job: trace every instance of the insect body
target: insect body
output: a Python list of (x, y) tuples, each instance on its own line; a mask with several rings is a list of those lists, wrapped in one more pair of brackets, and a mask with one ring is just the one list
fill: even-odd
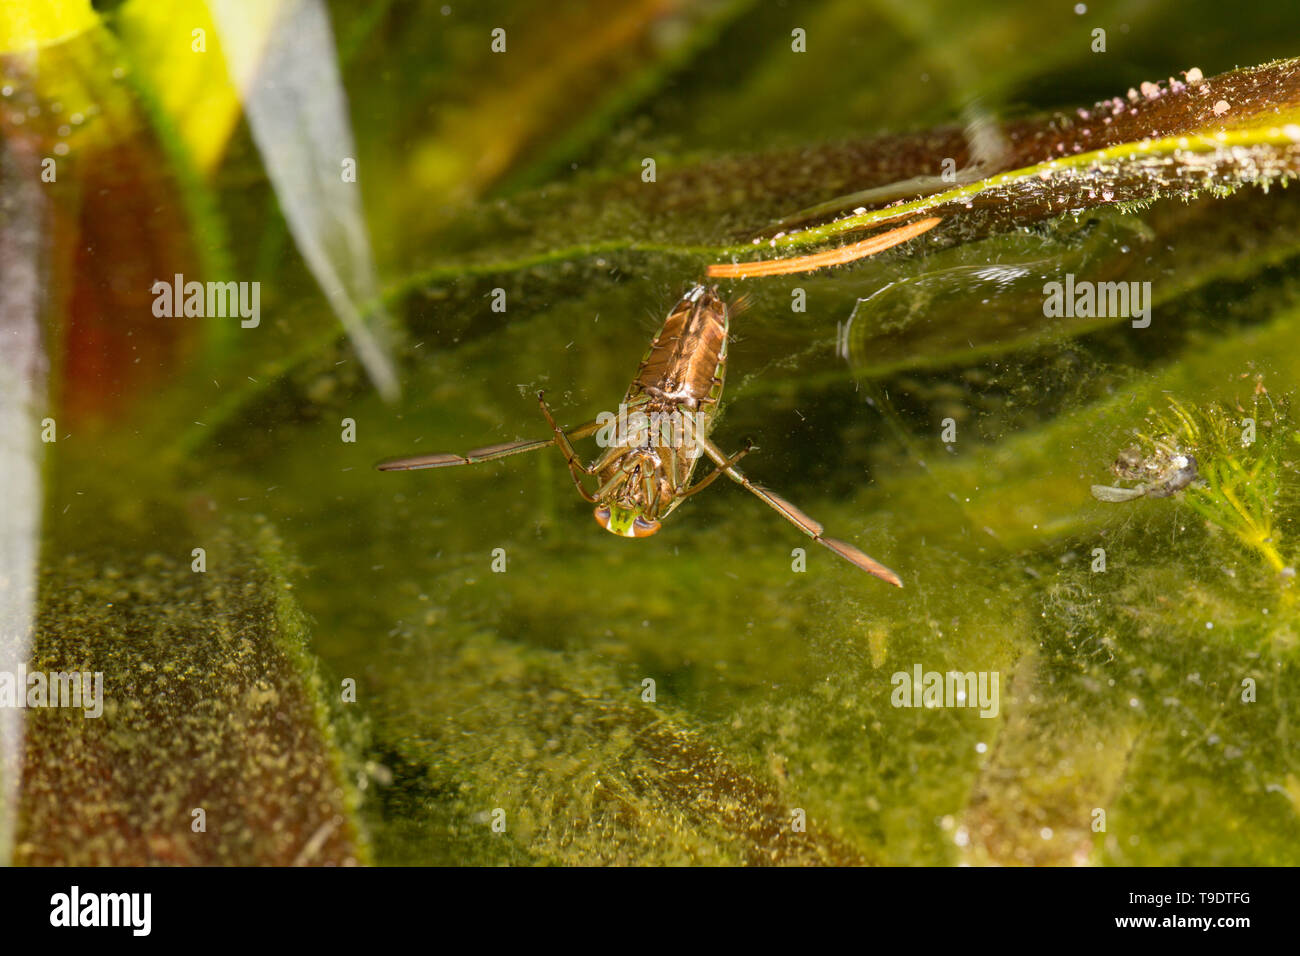
[[(409, 470), (486, 462), (556, 445), (562, 450), (578, 492), (595, 506), (594, 517), (604, 529), (624, 537), (647, 537), (659, 531), (661, 521), (687, 498), (699, 492), (723, 474), (755, 495), (810, 537), (863, 570), (901, 588), (899, 576), (852, 545), (824, 536), (822, 525), (773, 492), (753, 483), (734, 466), (753, 448), (748, 446), (728, 457), (709, 438), (724, 386), (730, 310), (714, 289), (697, 284), (677, 303), (646, 353), (616, 417), (608, 414), (568, 431), (559, 428), (541, 392), (537, 397), (554, 437), (515, 442), (474, 450), (465, 455), (438, 454), (386, 461), (378, 465), (379, 470)], [(583, 465), (572, 443), (594, 435), (605, 450), (592, 464)], [(696, 463), (705, 455), (713, 462), (714, 471), (691, 485)], [(598, 483), (594, 491), (588, 490), (587, 481), (593, 475)]]

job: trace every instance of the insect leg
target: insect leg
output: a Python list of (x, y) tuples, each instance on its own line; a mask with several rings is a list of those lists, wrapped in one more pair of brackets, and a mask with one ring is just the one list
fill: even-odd
[[(554, 445), (557, 440), (549, 438), (541, 440), (526, 440), (495, 445), (473, 450), (464, 455), (447, 453), (408, 457), (383, 461), (376, 465), (378, 471), (401, 471), (482, 463), (496, 460)], [(566, 437), (574, 440), (588, 437), (599, 428), (598, 422), (592, 421), (571, 430)]]
[[(591, 473), (591, 469), (580, 462), (568, 436), (557, 424), (544, 398), (544, 391), (538, 391), (538, 398), (541, 409), (555, 435), (555, 439), (564, 455), (575, 485), (581, 496), (590, 503), (594, 503), (599, 499), (587, 491), (581, 476)], [(598, 427), (594, 421), (586, 435), (596, 431)], [(575, 437), (585, 437), (585, 434), (575, 435)]]
[(903, 584), (897, 574), (850, 544), (823, 536), (823, 526), (792, 504), (768, 489), (754, 484), (733, 466), (725, 454), (707, 437), (696, 436), (701, 446), (721, 471), (766, 503), (807, 535), (862, 570), (899, 587)]
[(388, 460), (379, 463), (376, 468), (381, 471), (415, 470), (430, 468), (482, 463), (534, 450), (554, 444), (552, 439), (513, 442), (474, 450), (464, 455), (449, 453), (418, 456)]
[(604, 500), (611, 496), (628, 481), (630, 477), (630, 473), (623, 470), (619, 470), (606, 482), (599, 487), (591, 500), (594, 502)]
[[(698, 481), (691, 487), (678, 496), (681, 500), (687, 498), (706, 488), (725, 471), (721, 466), (715, 466), (714, 470), (704, 478)], [(732, 467), (742, 459), (751, 451), (756, 448), (751, 443), (747, 443), (745, 447), (729, 458), (726, 463), (727, 467)]]

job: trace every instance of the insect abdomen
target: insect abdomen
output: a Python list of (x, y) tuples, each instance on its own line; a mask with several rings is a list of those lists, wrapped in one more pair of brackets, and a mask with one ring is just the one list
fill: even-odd
[(629, 390), (629, 400), (642, 392), (657, 400), (698, 409), (701, 404), (716, 405), (722, 394), (727, 353), (728, 307), (713, 287), (695, 286), (678, 302), (649, 348)]

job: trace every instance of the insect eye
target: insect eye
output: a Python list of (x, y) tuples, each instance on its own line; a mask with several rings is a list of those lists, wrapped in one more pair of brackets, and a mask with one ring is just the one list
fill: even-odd
[(609, 506), (605, 505), (601, 505), (596, 508), (593, 513), (596, 520), (603, 528), (608, 529), (611, 512)]
[(648, 520), (639, 515), (635, 520), (633, 530), (635, 537), (647, 537), (656, 533), (660, 527), (659, 521)]

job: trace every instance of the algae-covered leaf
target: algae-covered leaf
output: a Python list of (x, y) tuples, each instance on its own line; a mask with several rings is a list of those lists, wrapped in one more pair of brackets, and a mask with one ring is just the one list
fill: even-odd
[[(432, 661), (425, 656), (402, 663), (413, 679), (386, 696), (385, 717), (406, 730), (387, 757), (427, 794), (422, 825), (404, 827), (401, 843), (379, 848), (412, 862), (433, 857), (448, 862), (490, 862), (515, 858), (540, 863), (598, 864), (665, 863), (843, 865), (867, 862), (863, 852), (842, 840), (824, 818), (808, 817), (799, 793), (775, 763), (757, 767), (739, 764), (679, 711), (588, 653), (525, 652), (487, 637), (444, 642)], [(496, 818), (503, 836), (496, 846), (472, 839), (475, 829), (491, 827)], [(454, 834), (455, 857), (437, 843), (444, 832)], [(408, 843), (417, 832), (428, 848), (414, 853)], [(434, 705), (411, 708), (407, 693)], [(393, 664), (406, 655), (393, 651)], [(503, 724), (506, 712), (517, 718)]]
[[(1000, 148), (990, 160), (972, 155), (979, 136), (955, 126), (930, 132), (735, 156), (667, 158), (656, 163), (654, 180), (645, 182), (640, 168), (601, 174), (467, 212), (448, 224), (443, 236), (455, 238), (457, 260), (482, 267), (486, 257), (474, 237), (490, 238), (497, 262), (516, 268), (556, 258), (557, 253), (579, 256), (629, 249), (674, 249), (705, 261), (732, 260), (759, 251), (789, 255), (861, 231), (924, 217), (939, 217), (944, 221), (921, 245), (946, 245), (1046, 219), (1111, 206), (1128, 209), (1160, 199), (1186, 200), (1201, 194), (1224, 195), (1249, 184), (1267, 189), (1295, 175), (1300, 149), (1300, 61), (1287, 60), (1188, 83), (1175, 77), (1066, 113), (991, 125)], [(822, 225), (803, 225), (798, 209), (820, 203), (852, 213)], [(749, 237), (784, 221), (789, 224), (775, 236), (749, 242)]]
[(364, 859), (365, 851), (354, 819), (355, 785), (347, 776), (321, 677), (308, 653), (306, 623), (291, 593), (279, 544), (269, 529), (250, 527), (240, 534), (203, 532), (202, 557), (90, 546), (44, 567), (33, 655), (25, 668), (29, 724), (15, 861), (22, 864), (123, 865), (165, 864), (290, 865), (349, 864)]
[(965, 230), (1003, 226), (1110, 204), (1129, 205), (1171, 198), (1188, 199), (1200, 194), (1226, 195), (1245, 185), (1269, 186), (1295, 176), (1300, 141), (1300, 60), (1290, 59), (1206, 79), (1196, 67), (1164, 82), (1144, 82), (1124, 95), (1042, 121), (996, 130), (999, 150), (990, 157), (977, 156), (978, 135), (965, 134), (971, 144), (954, 159), (958, 167), (978, 162), (981, 176), (950, 190), (944, 186), (958, 177), (935, 176), (926, 191), (936, 194), (911, 201), (887, 185), (827, 204), (883, 206), (887, 209), (861, 210), (825, 226), (796, 230), (775, 243), (777, 247), (804, 245), (914, 214), (963, 218)]

